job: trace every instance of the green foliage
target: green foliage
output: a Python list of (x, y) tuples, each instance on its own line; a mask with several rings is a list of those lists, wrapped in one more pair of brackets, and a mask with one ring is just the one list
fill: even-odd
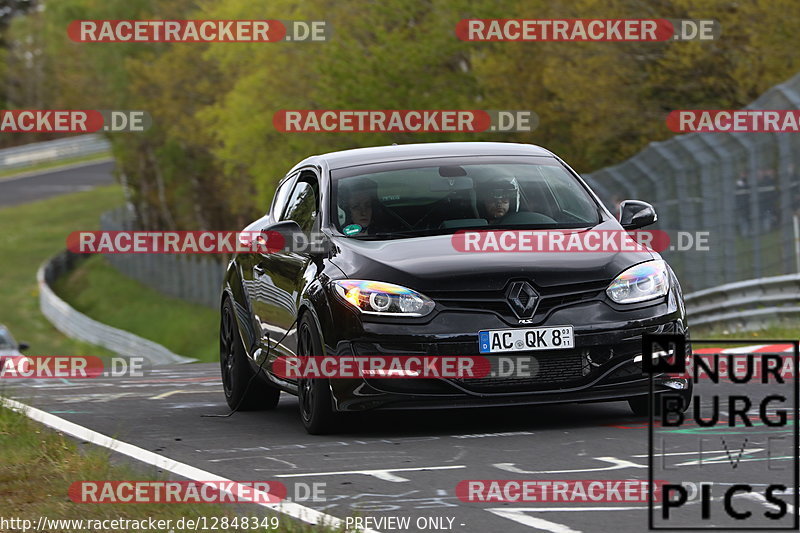
[[(48, 107), (143, 109), (151, 113), (155, 126), (145, 134), (115, 134), (114, 149), (129, 188), (128, 195), (149, 227), (238, 229), (264, 212), (278, 179), (297, 161), (311, 154), (379, 144), (464, 140), (493, 140), (542, 144), (563, 156), (580, 172), (623, 161), (652, 141), (671, 137), (663, 119), (670, 110), (684, 108), (738, 108), (800, 70), (794, 29), (800, 21), (800, 3), (793, 0), (660, 0), (646, 4), (638, 0), (579, 0), (557, 3), (541, 0), (459, 0), (309, 1), (191, 0), (60, 0), (14, 20), (9, 31), (13, 38), (8, 50), (7, 87), (17, 87), (12, 104)], [(463, 42), (455, 37), (455, 23), (464, 18), (512, 18), (715, 18), (722, 25), (722, 38), (712, 42), (617, 43)], [(279, 133), (272, 125), (272, 116), (280, 109), (530, 109), (541, 117), (535, 132), (500, 134)], [(248, 19), (325, 20), (332, 29), (332, 40), (322, 43), (219, 43), (209, 44), (73, 43), (66, 37), (66, 26), (74, 19), (129, 19)], [(24, 66), (22, 58), (32, 45), (44, 50), (34, 66)]]

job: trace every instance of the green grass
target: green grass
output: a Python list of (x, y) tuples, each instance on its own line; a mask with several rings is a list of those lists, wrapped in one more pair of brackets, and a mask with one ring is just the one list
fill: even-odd
[[(68, 496), (69, 487), (75, 481), (128, 480), (168, 480), (165, 476), (148, 475), (141, 466), (138, 470), (126, 464), (112, 464), (110, 451), (102, 448), (88, 447), (79, 448), (73, 440), (34, 422), (25, 416), (0, 406), (0, 516), (6, 519), (15, 518), (31, 520), (34, 528), (41, 515), (51, 519), (78, 519), (105, 520), (122, 519), (141, 520), (149, 517), (176, 522), (181, 518), (205, 517), (209, 519), (225, 517), (232, 518), (239, 512), (242, 517), (268, 517), (263, 508), (248, 504), (228, 505), (208, 504), (151, 504), (147, 503), (127, 504), (97, 504), (73, 503)], [(288, 517), (278, 515), (278, 529), (249, 529), (248, 531), (277, 531), (285, 533), (318, 532), (333, 533), (332, 529), (301, 524)], [(230, 528), (215, 531), (244, 531)], [(184, 530), (172, 526), (176, 533)], [(79, 531), (63, 528), (58, 531)]]
[(0, 323), (7, 325), (17, 341), (24, 341), (30, 344), (29, 355), (112, 355), (107, 350), (67, 338), (55, 329), (39, 311), (36, 271), (45, 260), (66, 247), (66, 236), (72, 231), (97, 229), (100, 213), (124, 203), (120, 186), (107, 186), (83, 192), (60, 196), (22, 205), (0, 209), (0, 303)]
[(69, 274), (59, 279), (54, 285), (55, 292), (77, 310), (109, 325), (117, 327), (162, 344), (175, 353), (205, 361), (214, 361), (219, 359), (218, 332), (219, 313), (214, 310), (167, 296), (120, 273), (101, 256), (92, 256)]
[[(0, 306), (0, 323), (7, 325), (17, 340), (31, 344), (30, 355), (113, 355), (108, 350), (70, 339), (55, 330), (39, 311), (35, 273), (42, 262), (66, 247), (66, 236), (73, 231), (98, 229), (99, 214), (124, 203), (119, 186), (107, 186), (89, 191), (65, 195), (23, 205), (0, 209), (0, 299), (5, 305)], [(56, 291), (74, 307), (95, 319), (160, 343), (179, 354), (210, 362), (218, 357), (216, 333), (218, 317), (213, 310), (167, 297), (128, 278), (111, 267), (100, 257), (92, 257), (56, 285)]]
[(23, 175), (44, 170), (86, 162), (95, 161), (112, 158), (109, 151), (100, 153), (46, 162), (38, 163), (26, 167), (0, 170), (0, 180), (12, 178)]

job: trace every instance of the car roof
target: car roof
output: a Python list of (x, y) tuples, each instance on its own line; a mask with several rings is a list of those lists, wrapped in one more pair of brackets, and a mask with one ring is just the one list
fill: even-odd
[(385, 162), (439, 157), (480, 156), (554, 156), (551, 152), (539, 146), (528, 144), (493, 142), (443, 142), (441, 143), (428, 143), (382, 146), (345, 150), (312, 156), (297, 164), (294, 168), (318, 164), (323, 160), (331, 170), (353, 166)]

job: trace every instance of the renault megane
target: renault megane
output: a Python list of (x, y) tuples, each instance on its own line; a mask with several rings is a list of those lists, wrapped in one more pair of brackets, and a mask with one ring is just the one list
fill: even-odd
[[(681, 288), (671, 268), (651, 249), (498, 253), (493, 250), (466, 253), (456, 245), (458, 236), (470, 231), (523, 230), (624, 233), (656, 222), (654, 207), (633, 199), (621, 203), (619, 220), (608, 211), (577, 173), (552, 152), (534, 145), (474, 142), (383, 146), (343, 151), (306, 158), (289, 171), (278, 185), (268, 213), (244, 229), (324, 241), (324, 246), (238, 254), (228, 264), (221, 297), (220, 358), (225, 398), (233, 409), (274, 409), (281, 391), (299, 396), (301, 419), (310, 434), (334, 430), (342, 413), (365, 410), (476, 407), (575, 402), (627, 400), (635, 414), (647, 414), (649, 382), (641, 367), (643, 333), (688, 334)], [(345, 357), (385, 355), (440, 357), (479, 355), (488, 359), (493, 371), (481, 378), (389, 378), (376, 375), (334, 379), (315, 377), (288, 378), (273, 367), (281, 357)], [(531, 358), (535, 372), (511, 376), (494, 371), (500, 356)], [(692, 387), (689, 381), (656, 376), (655, 392), (680, 391), (688, 407)]]

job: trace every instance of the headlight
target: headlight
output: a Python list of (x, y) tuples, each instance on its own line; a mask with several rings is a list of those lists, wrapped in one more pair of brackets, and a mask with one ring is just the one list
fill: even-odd
[(662, 297), (667, 294), (669, 287), (669, 276), (666, 264), (663, 260), (653, 260), (633, 266), (624, 271), (609, 285), (606, 292), (613, 301), (619, 303), (634, 303)]
[(390, 316), (402, 316), (415, 317), (424, 316), (430, 313), (434, 307), (434, 302), (425, 296), (407, 288), (393, 284), (374, 281), (360, 280), (337, 280), (332, 282), (336, 292), (343, 300), (363, 313)]

